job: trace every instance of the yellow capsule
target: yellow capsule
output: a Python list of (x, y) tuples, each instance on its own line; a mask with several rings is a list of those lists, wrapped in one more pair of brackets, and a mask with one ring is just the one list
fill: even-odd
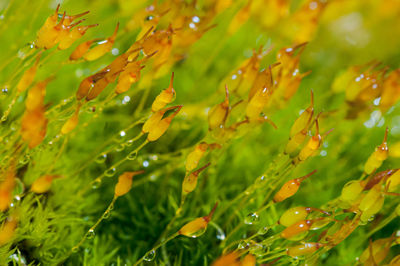
[(388, 187), (388, 191), (391, 192), (395, 191), (398, 185), (399, 187), (400, 183), (400, 171), (398, 168), (395, 173), (390, 176), (386, 181), (386, 186)]
[(341, 193), (340, 200), (347, 202), (351, 204), (352, 203), (358, 199), (362, 191), (364, 190), (363, 181), (357, 180), (352, 180), (345, 184), (343, 188)]
[(287, 255), (291, 256), (292, 257), (297, 257), (299, 256), (311, 254), (318, 250), (319, 248), (323, 246), (322, 244), (318, 243), (305, 243), (300, 245), (287, 248)]
[(33, 192), (39, 194), (45, 193), (49, 191), (51, 187), (53, 179), (59, 177), (61, 177), (57, 175), (45, 175), (37, 179), (32, 183), (31, 190)]
[(90, 50), (86, 52), (83, 56), (84, 59), (88, 61), (92, 61), (97, 59), (99, 58), (111, 50), (116, 38), (119, 27), (119, 23), (117, 23), (117, 25), (113, 34), (113, 35), (108, 38), (104, 41), (98, 44), (97, 46)]
[(77, 60), (83, 57), (84, 54), (88, 51), (90, 47), (93, 43), (94, 42), (99, 40), (101, 39), (94, 39), (92, 40), (86, 41), (78, 45), (71, 54), (69, 58), (71, 60)]
[(46, 93), (46, 88), (47, 84), (54, 78), (48, 78), (48, 79), (36, 83), (35, 86), (30, 89), (27, 96), (25, 103), (26, 108), (28, 111), (32, 111), (43, 107), (44, 105), (44, 97)]
[(176, 106), (177, 110), (171, 115), (167, 117), (162, 119), (152, 127), (149, 130), (148, 137), (147, 135), (147, 140), (151, 142), (156, 140), (160, 138), (166, 131), (169, 127), (172, 120), (179, 112), (181, 110), (182, 106)]
[(285, 153), (289, 155), (291, 158), (295, 157), (298, 153), (299, 148), (302, 143), (303, 143), (307, 136), (307, 130), (303, 129), (303, 130), (299, 132), (289, 139), (289, 140), (285, 148)]
[(214, 130), (212, 129), (223, 127), (229, 114), (230, 109), (229, 102), (229, 93), (228, 88), (229, 87), (225, 86), (225, 91), (226, 93), (224, 102), (221, 103), (215, 106), (209, 111), (208, 116), (208, 120), (209, 130)]
[(290, 180), (284, 184), (281, 188), (275, 195), (273, 199), (274, 202), (280, 202), (294, 195), (298, 190), (300, 185), (304, 180), (308, 178), (316, 172), (316, 170), (315, 170), (310, 173), (302, 177), (291, 180)]
[(257, 90), (253, 97), (250, 99), (247, 105), (246, 110), (246, 116), (251, 120), (258, 118), (268, 101), (270, 93), (271, 93), (269, 89), (267, 87), (263, 87), (263, 88)]
[(66, 134), (70, 133), (71, 131), (75, 129), (79, 121), (79, 113), (81, 105), (78, 105), (76, 110), (75, 111), (75, 112), (65, 123), (62, 127), (61, 129), (61, 133), (65, 135)]
[(0, 247), (10, 242), (14, 236), (17, 225), (17, 219), (14, 217), (12, 217), (8, 219), (0, 226)]
[(182, 195), (186, 195), (192, 192), (196, 188), (199, 174), (210, 165), (210, 162), (199, 169), (185, 176), (184, 180), (182, 184)]
[(208, 223), (210, 222), (215, 211), (218, 205), (218, 201), (214, 206), (210, 213), (206, 216), (197, 218), (194, 220), (186, 224), (180, 229), (179, 228), (178, 234), (183, 235), (189, 237), (195, 238), (203, 234), (207, 228)]
[(234, 17), (231, 21), (231, 22), (228, 28), (228, 32), (229, 34), (233, 34), (249, 19), (250, 15), (251, 6), (252, 0), (248, 1), (246, 5), (242, 8), (239, 11)]
[(58, 5), (53, 15), (47, 18), (43, 26), (39, 29), (35, 43), (35, 46), (39, 48), (43, 48), (47, 45), (52, 44), (57, 36), (57, 34), (64, 21), (65, 17), (65, 11), (63, 17), (61, 24), (57, 24), (58, 16), (58, 11), (60, 7), (60, 5)]
[(311, 102), (309, 107), (305, 110), (302, 113), (295, 121), (290, 130), (290, 137), (292, 137), (305, 128), (307, 128), (312, 118), (314, 111), (314, 97), (312, 89), (311, 92)]
[(143, 133), (147, 133), (152, 129), (160, 122), (163, 117), (163, 116), (166, 111), (165, 109), (152, 114), (151, 115), (146, 121), (143, 125), (142, 127), (142, 131)]
[(197, 167), (200, 160), (203, 156), (204, 154), (207, 150), (209, 146), (207, 143), (203, 142), (199, 143), (201, 144), (196, 145), (195, 149), (190, 153), (188, 155), (186, 159), (186, 171), (189, 172), (193, 170)]
[(153, 102), (152, 107), (152, 112), (156, 112), (165, 107), (165, 106), (173, 101), (175, 96), (175, 91), (173, 87), (174, 72), (172, 72), (172, 74), (169, 87), (161, 92), (155, 99)]
[(367, 174), (371, 174), (374, 170), (378, 168), (382, 165), (383, 161), (387, 159), (388, 155), (387, 137), (388, 133), (388, 128), (386, 128), (385, 135), (382, 143), (380, 146), (376, 147), (375, 151), (371, 154), (366, 163), (364, 167), (364, 172)]
[(384, 195), (381, 191), (380, 186), (382, 185), (378, 184), (377, 184), (370, 190), (368, 192), (365, 196), (361, 201), (359, 206), (359, 210), (362, 212), (361, 219), (362, 221), (366, 221), (372, 216), (379, 212), (382, 207), (384, 203)]
[(308, 158), (314, 155), (315, 153), (319, 148), (322, 142), (322, 138), (320, 134), (319, 135), (318, 117), (316, 120), (316, 131), (315, 135), (311, 137), (307, 143), (301, 150), (298, 156), (299, 161), (304, 161)]
[(17, 89), (19, 93), (20, 93), (26, 90), (32, 83), (36, 74), (40, 59), (41, 53), (37, 56), (37, 57), (35, 62), (33, 66), (25, 71), (23, 75), (19, 81), (17, 85)]
[(139, 171), (131, 172), (125, 172), (121, 175), (119, 177), (117, 185), (115, 187), (115, 197), (119, 197), (123, 195), (124, 195), (130, 191), (132, 184), (132, 177), (143, 173), (145, 172), (142, 170)]
[(389, 151), (389, 155), (392, 157), (396, 158), (400, 158), (400, 141), (398, 142), (397, 142), (392, 145), (391, 144), (391, 149)]
[(296, 207), (289, 209), (282, 214), (279, 220), (279, 224), (280, 224), (286, 227), (293, 225), (293, 224), (302, 220), (305, 220), (307, 216), (311, 211), (311, 209), (310, 208), (302, 207)]
[(244, 258), (241, 263), (241, 266), (255, 266), (256, 264), (256, 260), (255, 256), (251, 254), (247, 254)]

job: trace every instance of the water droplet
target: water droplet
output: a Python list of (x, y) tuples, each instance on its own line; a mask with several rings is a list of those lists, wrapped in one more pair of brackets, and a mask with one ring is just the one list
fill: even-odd
[(114, 204), (111, 204), (109, 207), (109, 209), (110, 211), (114, 209)]
[(99, 163), (104, 163), (107, 158), (107, 154), (102, 154), (96, 158), (96, 162)]
[(127, 157), (128, 160), (135, 160), (137, 157), (137, 153), (138, 152), (134, 151), (130, 153), (129, 153)]
[(203, 227), (205, 228), (202, 228), (196, 231), (189, 234), (186, 234), (184, 235), (190, 237), (195, 238), (199, 237), (205, 233), (207, 229), (207, 227)]
[(269, 227), (265, 226), (266, 227), (261, 227), (257, 232), (258, 235), (264, 235), (265, 234), (269, 231)]
[(226, 237), (224, 232), (222, 231), (218, 231), (217, 234), (216, 238), (219, 240), (224, 240)]
[(87, 237), (85, 238), (90, 239), (94, 238), (95, 234), (94, 230), (92, 229), (90, 229), (87, 233)]
[(74, 253), (78, 252), (79, 248), (78, 247), (74, 247), (70, 250)]
[(119, 144), (115, 149), (115, 151), (119, 152), (124, 150), (125, 149), (125, 145), (123, 144)]
[(249, 214), (245, 217), (244, 222), (246, 224), (254, 224), (258, 222), (259, 222), (259, 215), (256, 213), (251, 213)]
[(149, 163), (146, 159), (143, 163), (143, 167), (148, 167), (149, 165)]
[(3, 122), (7, 120), (7, 115), (6, 117), (5, 115), (1, 117), (1, 121)]
[(22, 164), (27, 164), (30, 160), (30, 154), (26, 153), (20, 160), (19, 162)]
[(249, 242), (247, 240), (243, 240), (238, 244), (238, 248), (240, 249), (244, 249), (249, 247)]
[(101, 184), (101, 180), (97, 179), (93, 182), (92, 187), (93, 189), (97, 189), (100, 185)]
[(103, 219), (107, 219), (110, 218), (111, 214), (111, 212), (109, 211), (105, 212), (103, 215)]
[(13, 179), (15, 180), (15, 185), (13, 193), (15, 195), (19, 195), (23, 193), (25, 189), (24, 183), (18, 178)]
[(131, 139), (129, 140), (124, 144), (127, 146), (131, 146), (134, 142), (135, 141)]
[(105, 176), (110, 177), (114, 176), (116, 171), (116, 168), (111, 168), (107, 170), (106, 170), (104, 174)]
[(156, 255), (156, 254), (155, 250), (152, 250), (148, 252), (144, 255), (143, 260), (147, 261), (151, 261), (154, 260), (154, 259)]

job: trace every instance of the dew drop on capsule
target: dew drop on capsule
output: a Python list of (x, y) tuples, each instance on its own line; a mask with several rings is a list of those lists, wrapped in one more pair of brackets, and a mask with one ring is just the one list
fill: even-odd
[(250, 224), (248, 225), (254, 224), (258, 222), (259, 222), (259, 215), (256, 213), (251, 213), (249, 214), (245, 217), (244, 222), (246, 224)]
[(116, 168), (111, 168), (107, 170), (106, 170), (104, 174), (105, 176), (110, 177), (114, 176), (116, 172)]
[(96, 162), (99, 163), (104, 163), (107, 158), (107, 154), (102, 154), (96, 158)]
[(144, 255), (143, 259), (146, 261), (150, 261), (154, 260), (154, 259), (156, 255), (156, 254), (155, 250), (152, 250), (148, 252)]
[(257, 232), (258, 235), (264, 235), (265, 234), (269, 231), (269, 227), (265, 226), (266, 227), (261, 227)]

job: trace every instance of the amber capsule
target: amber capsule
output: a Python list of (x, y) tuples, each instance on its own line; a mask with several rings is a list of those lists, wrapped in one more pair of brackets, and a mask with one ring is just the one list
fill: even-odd
[(104, 76), (95, 82), (91, 87), (89, 92), (86, 97), (86, 101), (90, 101), (94, 99), (99, 96), (102, 91), (111, 83), (120, 72), (117, 72), (110, 76), (111, 75), (107, 75), (107, 70), (103, 70), (100, 72), (97, 73), (101, 76), (104, 72)]
[(45, 116), (45, 112), (44, 108), (39, 108), (33, 111), (26, 110), (21, 120), (21, 136), (24, 141), (28, 143), (28, 148), (32, 149), (41, 143), (45, 137), (47, 129), (47, 125), (48, 121)]
[(0, 247), (10, 242), (14, 236), (17, 225), (17, 219), (14, 217), (9, 217), (0, 227)]
[(208, 224), (211, 220), (214, 213), (218, 205), (218, 201), (214, 206), (210, 213), (206, 216), (197, 218), (190, 222), (186, 224), (180, 229), (179, 228), (178, 234), (183, 235), (189, 237), (195, 238), (203, 234), (207, 228)]
[[(67, 36), (66, 37), (61, 39), (59, 43), (58, 48), (60, 50), (64, 50), (70, 47), (73, 43), (79, 39), (84, 36), (88, 29), (94, 27), (98, 26), (98, 24), (91, 24), (93, 25), (81, 26), (75, 27), (69, 31)], [(73, 60), (77, 60), (75, 59), (70, 59)], [(90, 45), (86, 47), (90, 47)]]
[(19, 93), (20, 93), (26, 90), (32, 83), (36, 74), (40, 59), (41, 53), (37, 56), (37, 57), (35, 62), (33, 66), (25, 71), (18, 83), (17, 85), (17, 89)]
[(366, 184), (364, 188), (364, 190), (368, 190), (372, 188), (374, 186), (379, 183), (383, 183), (384, 182), (394, 174), (399, 169), (390, 169), (388, 170), (382, 171), (372, 175), (373, 176), (368, 177), (367, 181), (366, 179)]
[(200, 160), (203, 156), (207, 150), (209, 146), (206, 142), (201, 142), (200, 144), (196, 145), (195, 149), (190, 153), (187, 155), (186, 162), (186, 172), (189, 172), (193, 170), (197, 167)]
[(152, 112), (154, 112), (158, 111), (163, 108), (174, 100), (175, 95), (175, 91), (173, 87), (174, 72), (172, 72), (170, 83), (168, 88), (162, 91), (155, 99), (152, 104)]
[(314, 113), (314, 95), (312, 89), (311, 92), (311, 102), (309, 107), (307, 107), (295, 121), (292, 126), (290, 130), (290, 137), (292, 137), (305, 128), (307, 128), (311, 120)]
[(40, 48), (50, 49), (51, 48), (57, 44), (57, 41), (61, 32), (65, 30), (65, 26), (63, 25), (66, 13), (64, 12), (63, 16), (59, 23), (53, 27), (48, 28), (45, 34), (40, 34), (38, 33), (37, 39), (35, 43), (36, 46)]
[(304, 232), (306, 232), (310, 230), (313, 223), (322, 219), (323, 218), (316, 218), (318, 219), (310, 220), (302, 220), (295, 223), (284, 229), (280, 234), (281, 237), (286, 239), (290, 239)]
[(83, 55), (83, 58), (88, 61), (92, 61), (97, 59), (99, 58), (111, 50), (116, 38), (119, 27), (119, 23), (118, 22), (114, 32), (112, 36), (101, 42), (96, 46), (88, 51)]
[(384, 160), (386, 160), (388, 156), (388, 147), (387, 142), (388, 128), (386, 128), (385, 135), (382, 144), (378, 146), (375, 150), (370, 156), (365, 164), (364, 168), (364, 172), (367, 174), (371, 174), (373, 171), (381, 166)]
[(65, 123), (62, 127), (61, 129), (61, 133), (65, 135), (66, 134), (70, 133), (71, 131), (75, 129), (79, 121), (79, 113), (81, 105), (79, 103), (74, 113)]
[(301, 150), (298, 156), (298, 160), (300, 161), (304, 161), (308, 158), (314, 155), (317, 150), (319, 149), (322, 142), (322, 137), (319, 132), (318, 117), (317, 118), (315, 122), (316, 128), (316, 130), (315, 135), (312, 136), (307, 143)]
[(370, 242), (369, 246), (364, 250), (360, 257), (360, 262), (364, 264), (362, 265), (367, 265), (369, 266), (378, 265), (385, 259), (389, 252), (395, 237), (393, 236), (392, 236), (388, 238), (379, 239), (372, 242)]
[(273, 199), (274, 202), (280, 202), (294, 195), (298, 190), (300, 186), (301, 182), (308, 178), (316, 172), (318, 170), (315, 170), (310, 173), (302, 177), (291, 180), (285, 183), (281, 188), (275, 195)]
[(26, 99), (25, 104), (27, 110), (32, 111), (42, 107), (44, 104), (44, 97), (46, 92), (46, 88), (47, 84), (53, 79), (52, 77), (45, 80), (37, 82), (29, 91)]
[(161, 137), (166, 131), (169, 127), (170, 123), (171, 123), (173, 118), (178, 114), (182, 107), (183, 106), (176, 106), (177, 110), (171, 115), (167, 117), (162, 119), (156, 124), (152, 127), (150, 128), (149, 133), (147, 137), (147, 140), (151, 142), (152, 141), (154, 141)]
[(223, 127), (231, 109), (229, 103), (229, 91), (227, 86), (225, 86), (225, 100), (221, 103), (215, 106), (210, 110), (208, 114), (208, 118), (209, 130), (214, 130), (212, 129)]
[(90, 90), (94, 87), (95, 83), (102, 79), (107, 73), (108, 72), (100, 72), (95, 74), (94, 74), (84, 79), (80, 84), (77, 92), (76, 95), (77, 100), (81, 100), (87, 96)]
[(14, 188), (15, 184), (15, 168), (14, 164), (11, 164), (5, 175), (5, 179), (0, 184), (0, 211), (2, 212), (8, 209), (12, 201), (12, 192)]
[(67, 26), (71, 24), (74, 20), (83, 16), (89, 13), (90, 13), (90, 11), (86, 11), (79, 14), (73, 15), (67, 15), (65, 16), (64, 25)]
[(192, 192), (196, 188), (199, 174), (211, 164), (210, 162), (199, 169), (185, 176), (184, 180), (182, 184), (182, 195), (186, 195)]
[(308, 255), (313, 253), (323, 246), (323, 244), (317, 243), (305, 243), (300, 245), (287, 248), (287, 255), (292, 256), (290, 257), (295, 257), (304, 255)]
[[(40, 48), (44, 47), (44, 44), (42, 43), (44, 38), (50, 34), (52, 30), (57, 24), (58, 17), (58, 13), (60, 6), (60, 4), (58, 4), (54, 14), (47, 18), (44, 24), (39, 30), (37, 34), (37, 39), (35, 43), (36, 47), (40, 47)], [(40, 39), (40, 44), (38, 45), (37, 43)]]
[(139, 171), (129, 172), (125, 172), (121, 175), (119, 177), (117, 185), (115, 187), (115, 197), (119, 197), (124, 195), (130, 191), (132, 184), (132, 180), (133, 176), (135, 176), (144, 173), (143, 169)]
[(32, 192), (39, 194), (45, 193), (49, 191), (51, 187), (53, 179), (55, 178), (62, 177), (58, 175), (44, 175), (35, 180), (32, 184), (31, 189)]
[(228, 33), (231, 34), (235, 33), (245, 22), (249, 19), (250, 15), (252, 0), (249, 0), (245, 6), (239, 10), (237, 14), (232, 19), (228, 28)]
[(167, 111), (176, 109), (179, 106), (172, 106), (174, 107), (169, 107), (161, 110), (152, 114), (151, 115), (142, 126), (142, 131), (143, 133), (147, 133), (153, 128), (160, 122), (164, 115)]

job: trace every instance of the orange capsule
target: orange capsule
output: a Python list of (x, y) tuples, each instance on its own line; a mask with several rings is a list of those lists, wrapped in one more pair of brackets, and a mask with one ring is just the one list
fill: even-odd
[(147, 138), (147, 140), (151, 142), (156, 140), (160, 138), (166, 131), (169, 127), (170, 123), (171, 123), (173, 118), (178, 114), (182, 107), (183, 106), (176, 106), (177, 110), (171, 115), (167, 117), (162, 119), (156, 124), (152, 127), (150, 129)]
[(88, 61), (92, 61), (97, 59), (99, 58), (111, 50), (116, 38), (119, 27), (119, 23), (118, 22), (114, 32), (112, 36), (101, 42), (96, 46), (88, 51), (83, 55), (83, 58)]
[(2, 212), (6, 211), (9, 207), (12, 201), (12, 194), (15, 184), (15, 168), (14, 164), (11, 164), (5, 175), (5, 179), (0, 184), (0, 211)]
[(66, 134), (70, 133), (71, 131), (75, 129), (79, 121), (79, 113), (81, 105), (79, 103), (77, 107), (77, 108), (74, 113), (65, 123), (62, 127), (61, 129), (61, 133), (65, 135)]
[(142, 131), (143, 133), (147, 133), (159, 123), (163, 117), (165, 113), (165, 112), (176, 109), (179, 106), (172, 106), (174, 107), (169, 107), (161, 110), (152, 114), (151, 115), (142, 126)]
[(256, 260), (255, 256), (251, 254), (247, 254), (243, 259), (241, 263), (241, 266), (255, 266), (256, 264)]
[(125, 172), (121, 175), (119, 177), (117, 185), (115, 187), (115, 197), (119, 197), (123, 195), (124, 195), (130, 191), (132, 184), (132, 177), (143, 173), (145, 172), (142, 170), (139, 171), (131, 172)]
[(308, 178), (316, 172), (318, 170), (315, 170), (310, 173), (302, 177), (291, 180), (285, 183), (281, 188), (275, 195), (273, 199), (274, 202), (280, 202), (294, 195), (298, 190), (300, 185), (304, 180)]
[(228, 88), (229, 87), (225, 86), (225, 91), (226, 93), (224, 102), (221, 103), (215, 106), (210, 110), (208, 114), (208, 118), (209, 130), (214, 130), (212, 129), (223, 127), (229, 114), (231, 107), (230, 109), (229, 102), (229, 93)]
[(317, 243), (305, 243), (303, 244), (287, 248), (287, 255), (288, 255), (292, 257), (297, 257), (299, 256), (311, 254), (318, 250), (319, 248), (323, 246), (323, 244)]
[(105, 73), (105, 75), (101, 78), (94, 83), (86, 97), (86, 101), (90, 101), (96, 98), (114, 79), (115, 81), (115, 77), (121, 72), (117, 72), (112, 75), (113, 76), (108, 76), (106, 75), (107, 73), (106, 71), (102, 70), (103, 71), (97, 74), (103, 75), (100, 73)]
[(44, 108), (40, 108), (33, 111), (26, 111), (23, 116), (21, 122), (21, 136), (24, 141), (28, 143), (28, 148), (32, 149), (41, 143), (45, 137), (47, 130), (47, 125), (48, 121), (45, 116), (45, 112)]
[(65, 26), (63, 25), (65, 17), (65, 11), (63, 15), (63, 16), (59, 23), (53, 27), (48, 28), (46, 34), (44, 35), (39, 35), (39, 32), (37, 38), (37, 39), (35, 43), (38, 48), (42, 48), (49, 49), (56, 45), (60, 34), (65, 30)]
[(75, 15), (67, 15), (65, 16), (64, 25), (67, 26), (71, 24), (74, 20), (83, 16), (91, 12), (89, 11), (85, 11), (85, 12)]
[(161, 92), (155, 99), (152, 104), (152, 112), (154, 112), (158, 111), (174, 100), (175, 95), (175, 91), (173, 87), (174, 72), (172, 72), (170, 83), (169, 87)]
[(381, 96), (381, 98), (379, 104), (380, 109), (384, 111), (388, 110), (391, 107), (395, 104), (400, 97), (400, 92), (398, 89), (400, 86), (400, 69), (395, 69), (397, 70), (392, 71), (385, 80), (382, 85), (383, 89)]
[(78, 45), (75, 49), (71, 54), (69, 58), (71, 60), (77, 60), (83, 57), (83, 56), (89, 49), (91, 45), (95, 42), (101, 40), (99, 39), (94, 39), (92, 40), (86, 41)]
[[(43, 46), (44, 48), (43, 39), (51, 33), (52, 29), (57, 25), (58, 16), (58, 12), (60, 7), (60, 4), (58, 4), (54, 14), (46, 19), (45, 23), (44, 24), (39, 30), (37, 34), (37, 39), (35, 43), (36, 47), (42, 48)], [(39, 41), (40, 39), (40, 41), (39, 45), (36, 43)]]
[(37, 56), (37, 57), (35, 62), (33, 66), (25, 71), (18, 83), (17, 85), (17, 89), (19, 93), (20, 93), (26, 90), (32, 83), (36, 74), (40, 59), (41, 53)]
[(196, 145), (195, 149), (190, 153), (188, 155), (186, 159), (186, 172), (189, 172), (193, 170), (197, 167), (200, 160), (203, 156), (204, 154), (207, 150), (209, 146), (206, 142), (201, 142), (200, 144)]
[(210, 162), (199, 169), (185, 176), (184, 180), (182, 184), (182, 195), (186, 195), (192, 192), (196, 188), (199, 174), (211, 164)]
[[(60, 50), (64, 50), (70, 47), (73, 43), (79, 39), (84, 36), (88, 29), (94, 27), (98, 26), (98, 24), (93, 24), (91, 25), (74, 27), (72, 30), (69, 31), (67, 36), (66, 37), (61, 39), (59, 43), (58, 48)], [(75, 59), (69, 58), (72, 60), (77, 60)], [(88, 49), (90, 46), (89, 44)]]
[(232, 19), (228, 28), (228, 32), (229, 34), (233, 34), (249, 19), (250, 15), (252, 0), (249, 0), (246, 5), (238, 11), (238, 12)]
[(44, 105), (44, 97), (46, 93), (46, 88), (47, 84), (54, 78), (48, 78), (48, 79), (38, 82), (29, 90), (25, 103), (26, 109), (29, 111), (31, 111), (42, 108)]
[(241, 266), (241, 265), (238, 259), (239, 259), (240, 255), (238, 252), (234, 251), (233, 252), (223, 255), (215, 261), (214, 262), (212, 265), (213, 266), (228, 266), (226, 265), (233, 266)]
[(14, 236), (17, 225), (17, 219), (14, 217), (9, 217), (0, 227), (0, 247), (10, 242)]
[(382, 165), (383, 161), (387, 159), (388, 155), (388, 147), (387, 142), (388, 128), (386, 128), (385, 135), (382, 143), (380, 146), (376, 147), (375, 151), (372, 153), (365, 164), (364, 168), (364, 172), (367, 174), (371, 174), (374, 170), (379, 168)]
[(304, 232), (309, 231), (314, 221), (319, 220), (317, 219), (313, 220), (302, 220), (291, 225), (283, 230), (280, 234), (281, 237), (286, 239), (290, 239)]
[(39, 194), (45, 193), (49, 191), (51, 187), (53, 179), (55, 178), (62, 177), (58, 175), (45, 175), (37, 179), (32, 183), (31, 190), (33, 192)]
[(211, 220), (214, 213), (218, 205), (218, 201), (214, 206), (210, 213), (206, 216), (197, 218), (194, 220), (186, 224), (180, 229), (179, 228), (178, 234), (183, 235), (189, 237), (195, 238), (200, 236), (206, 231), (208, 224)]

